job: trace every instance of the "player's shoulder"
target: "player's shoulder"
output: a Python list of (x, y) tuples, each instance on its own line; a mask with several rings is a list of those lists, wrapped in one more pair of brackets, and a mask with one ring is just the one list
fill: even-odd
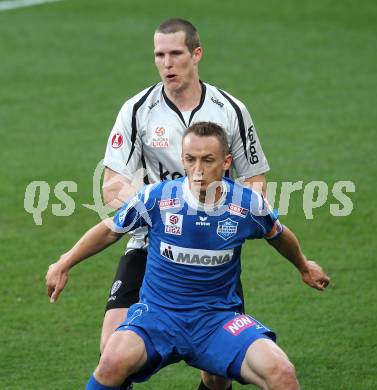
[(243, 102), (228, 92), (216, 86), (212, 85), (208, 83), (204, 83), (206, 87), (207, 94), (209, 99), (214, 103), (229, 110), (239, 109), (242, 110), (247, 109)]
[(241, 182), (235, 181), (229, 178), (223, 178), (226, 184), (231, 195), (231, 199), (232, 203), (237, 204), (241, 207), (249, 210), (257, 208), (263, 207), (264, 201), (263, 195), (262, 195), (248, 186), (242, 184)]
[(243, 185), (242, 181), (233, 179), (228, 177), (224, 177), (223, 179), (228, 188), (228, 190), (235, 191), (233, 190), (250, 195), (254, 192), (249, 186)]
[(125, 101), (123, 105), (121, 110), (130, 109), (128, 108), (134, 109), (135, 105), (139, 108), (142, 106), (150, 107), (152, 101), (159, 99), (159, 97), (162, 91), (162, 82), (152, 85), (142, 90), (135, 95)]
[(147, 203), (148, 199), (155, 198), (157, 197), (161, 189), (161, 186), (162, 182), (155, 182), (157, 183), (148, 184), (143, 187), (139, 192), (139, 196), (141, 196), (144, 200), (145, 203), (146, 201)]

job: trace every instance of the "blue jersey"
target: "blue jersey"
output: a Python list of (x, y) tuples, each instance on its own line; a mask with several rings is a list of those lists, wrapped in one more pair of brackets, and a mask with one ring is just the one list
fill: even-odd
[(162, 182), (147, 186), (117, 212), (113, 219), (118, 230), (124, 232), (143, 226), (148, 226), (149, 234), (149, 248), (145, 275), (140, 293), (140, 302), (159, 306), (167, 309), (180, 310), (240, 310), (241, 300), (236, 291), (237, 285), (241, 271), (240, 259), (242, 243), (247, 239), (276, 237), (282, 229), (276, 217), (262, 196), (248, 188), (242, 187), (231, 180), (224, 178), (220, 184), (222, 188), (222, 197), (214, 204), (201, 203), (191, 194), (187, 177), (175, 180)]

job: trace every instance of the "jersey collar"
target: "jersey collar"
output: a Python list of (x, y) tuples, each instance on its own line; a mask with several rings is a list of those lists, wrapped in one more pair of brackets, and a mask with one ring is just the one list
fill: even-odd
[(194, 210), (207, 211), (217, 211), (220, 207), (224, 205), (226, 198), (228, 190), (228, 185), (223, 179), (221, 183), (222, 185), (222, 194), (220, 198), (217, 202), (210, 204), (200, 202), (190, 191), (188, 178), (186, 177), (183, 182), (182, 188), (183, 192), (182, 194), (183, 198), (188, 205)]
[(162, 93), (163, 97), (167, 104), (179, 117), (186, 127), (190, 126), (191, 122), (192, 119), (195, 114), (202, 106), (204, 102), (206, 94), (206, 87), (204, 83), (200, 80), (199, 80), (201, 87), (202, 92), (201, 93), (201, 97), (198, 106), (193, 109), (190, 116), (189, 120), (187, 125), (186, 123), (183, 116), (181, 112), (175, 104), (170, 100), (166, 94), (164, 87), (163, 85), (162, 89)]

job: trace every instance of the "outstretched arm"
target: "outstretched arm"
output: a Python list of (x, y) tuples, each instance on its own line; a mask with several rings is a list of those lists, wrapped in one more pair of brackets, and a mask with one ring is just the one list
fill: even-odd
[(304, 282), (311, 287), (322, 291), (327, 287), (330, 282), (330, 279), (322, 269), (322, 268), (313, 261), (308, 260), (303, 253), (301, 249), (297, 237), (285, 226), (281, 235), (274, 239), (268, 241), (270, 245), (274, 247), (280, 254), (288, 259), (299, 271)]
[(87, 258), (101, 251), (118, 240), (123, 234), (115, 232), (114, 223), (110, 217), (90, 229), (82, 237), (68, 252), (62, 255), (58, 261), (50, 265), (46, 277), (46, 282), (47, 290), (51, 303), (55, 302), (68, 281), (68, 271), (75, 265)]

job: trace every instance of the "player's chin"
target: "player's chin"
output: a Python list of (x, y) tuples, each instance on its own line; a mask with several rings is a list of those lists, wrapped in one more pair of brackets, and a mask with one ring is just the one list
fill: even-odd
[(191, 185), (192, 190), (196, 192), (201, 194), (206, 193), (207, 189), (207, 185), (200, 181), (193, 181)]

